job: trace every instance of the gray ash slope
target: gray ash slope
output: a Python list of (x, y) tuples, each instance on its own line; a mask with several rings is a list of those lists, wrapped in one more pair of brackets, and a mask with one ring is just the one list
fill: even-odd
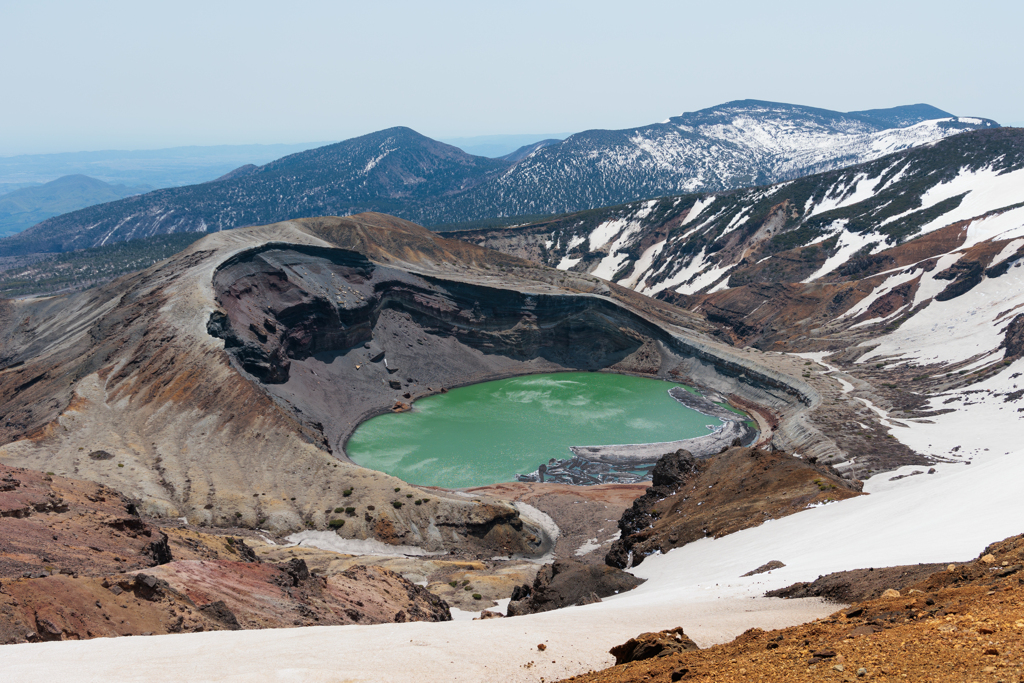
[(685, 114), (662, 123), (623, 131), (588, 131), (501, 159), (478, 158), (404, 128), (394, 128), (286, 157), (246, 173), (204, 184), (163, 190), (54, 217), (0, 244), (0, 254), (64, 251), (165, 233), (208, 232), (314, 215), (349, 215), (364, 211), (384, 212), (427, 225), (449, 224), (498, 217), (559, 213), (683, 191), (727, 189), (778, 180), (868, 160), (896, 150), (933, 141), (964, 130), (998, 126), (993, 120), (952, 118), (946, 112), (924, 105), (846, 114), (793, 105), (746, 100)]

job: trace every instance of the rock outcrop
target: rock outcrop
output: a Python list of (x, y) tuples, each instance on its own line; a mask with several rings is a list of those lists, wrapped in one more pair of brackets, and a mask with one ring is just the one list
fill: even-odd
[(514, 590), (507, 611), (508, 616), (514, 616), (537, 613), (570, 606), (589, 604), (606, 597), (633, 589), (645, 581), (618, 569), (607, 566), (585, 564), (571, 560), (559, 560), (540, 569), (532, 586), (523, 585)]
[(279, 628), (302, 625), (450, 620), (450, 611), (445, 601), (386, 568), (357, 566), (326, 575), (312, 573), (300, 557), (279, 563), (263, 562), (241, 536), (207, 534), (178, 526), (156, 527), (156, 520), (140, 519), (131, 500), (99, 484), (0, 465), (0, 643), (249, 628)]
[(616, 665), (659, 657), (664, 657), (688, 651), (701, 649), (685, 633), (681, 627), (662, 631), (643, 633), (620, 645), (614, 647), (609, 651), (616, 659)]
[(652, 486), (625, 511), (619, 522), (621, 537), (613, 544), (605, 559), (610, 566), (625, 568), (638, 565), (648, 554), (667, 551), (707, 536), (718, 537), (805, 509), (809, 506), (830, 502), (858, 495), (862, 484), (845, 479), (832, 469), (776, 451), (772, 452), (755, 448), (736, 447), (706, 459), (696, 459), (690, 453), (681, 450), (661, 457), (653, 471)]
[(296, 566), (216, 560), (174, 561), (143, 573), (93, 577), (58, 574), (41, 578), (4, 580), (0, 592), (0, 643), (8, 643), (207, 631), (318, 625), (367, 624), (415, 621), (448, 621), (452, 619), (446, 602), (383, 567), (357, 567), (330, 577), (310, 575), (308, 571), (295, 572)]
[(880, 598), (889, 589), (900, 591), (919, 582), (946, 567), (943, 563), (924, 564), (877, 568), (858, 569), (832, 573), (822, 576), (811, 582), (801, 582), (779, 589), (767, 592), (765, 597), (796, 598), (818, 597), (837, 603), (851, 603)]
[(171, 561), (171, 551), (166, 533), (139, 518), (133, 501), (107, 487), (98, 484), (0, 464), (0, 577), (37, 577), (55, 574), (76, 575), (98, 575), (143, 569)]

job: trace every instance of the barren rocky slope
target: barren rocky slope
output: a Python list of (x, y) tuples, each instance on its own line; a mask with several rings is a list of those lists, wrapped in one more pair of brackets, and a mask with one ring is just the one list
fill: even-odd
[(858, 481), (850, 482), (833, 469), (800, 459), (785, 453), (752, 448), (735, 447), (710, 458), (698, 460), (685, 451), (667, 454), (660, 459), (653, 473), (653, 485), (626, 510), (618, 524), (622, 536), (613, 543), (606, 557), (608, 565), (625, 568), (640, 564), (647, 555), (664, 552), (706, 537), (716, 538), (815, 506), (834, 502), (857, 495), (863, 485)]
[[(366, 509), (348, 523), (348, 536), (376, 536), (392, 542), (429, 527), (445, 529), (445, 537), (431, 540), (435, 547), (468, 538), (529, 554), (543, 540), (523, 525), (515, 509), (503, 503), (469, 500), (440, 493), (428, 496), (430, 505), (400, 511), (389, 504), (400, 481), (341, 462), (323, 447), (323, 435), (271, 400), (259, 387), (232, 368), (221, 341), (207, 334), (206, 325), (216, 306), (211, 280), (217, 264), (238, 250), (286, 236), (302, 244), (327, 244), (291, 225), (226, 235), (134, 277), (76, 297), (4, 304), (5, 331), (3, 386), (3, 461), (103, 482), (138, 501), (138, 509), (145, 514), (169, 517), (187, 516), (195, 523), (260, 526), (282, 530), (326, 525), (332, 510), (344, 501)], [(88, 454), (101, 449), (112, 458), (92, 459)]]
[[(315, 624), (371, 623), (451, 619), (445, 602), (383, 567), (357, 566), (312, 575), (301, 558), (289, 557), (278, 563), (262, 562), (242, 537), (204, 533), (140, 518), (134, 503), (111, 489), (98, 484), (0, 465), (0, 643), (7, 643), (248, 628), (286, 627)], [(103, 459), (106, 453), (93, 452), (93, 459)]]
[[(49, 573), (97, 575), (142, 569), (170, 561), (171, 553), (166, 534), (139, 519), (133, 502), (113, 490), (95, 483), (68, 479), (41, 472), (0, 465), (0, 577), (34, 576)], [(103, 453), (95, 453), (92, 457), (103, 457)]]

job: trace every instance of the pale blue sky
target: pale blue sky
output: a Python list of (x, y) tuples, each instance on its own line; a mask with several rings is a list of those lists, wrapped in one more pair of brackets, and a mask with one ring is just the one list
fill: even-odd
[(631, 127), (735, 99), (756, 98), (847, 110), (926, 102), (958, 114), (989, 117), (1004, 123), (1024, 123), (1024, 92), (1022, 88), (1024, 4), (1019, 1), (929, 2), (711, 2), (478, 2), (216, 2), (61, 2), (0, 0), (0, 155), (105, 149), (142, 149), (172, 146), (338, 140), (396, 125), (406, 125), (435, 138)]

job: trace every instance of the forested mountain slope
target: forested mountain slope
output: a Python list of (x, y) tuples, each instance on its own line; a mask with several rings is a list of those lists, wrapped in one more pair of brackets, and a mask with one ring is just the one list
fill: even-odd
[(13, 238), (0, 241), (0, 256), (77, 249), (160, 234), (215, 231), (306, 216), (348, 215), (364, 211), (380, 211), (432, 226), (500, 217), (552, 214), (685, 191), (720, 190), (781, 180), (873, 159), (898, 150), (929, 143), (966, 130), (998, 126), (990, 120), (949, 117), (946, 112), (924, 105), (848, 114), (798, 106), (743, 100), (680, 116), (659, 124), (621, 131), (590, 131), (500, 159), (476, 157), (402, 127), (394, 128), (288, 156), (267, 165), (209, 183), (161, 190), (51, 218)]

